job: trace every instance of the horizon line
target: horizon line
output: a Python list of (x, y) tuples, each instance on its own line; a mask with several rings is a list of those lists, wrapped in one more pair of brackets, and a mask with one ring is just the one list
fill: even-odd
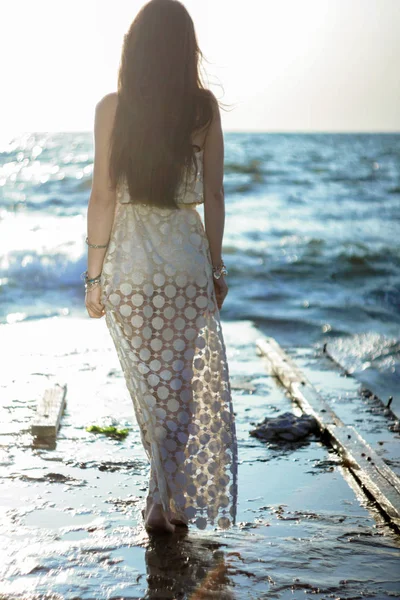
[[(361, 129), (330, 130), (284, 129), (223, 129), (223, 133), (232, 134), (400, 134), (400, 129), (396, 130), (382, 129)], [(93, 129), (74, 129), (68, 130), (58, 129), (36, 130), (21, 130), (13, 132), (3, 132), (2, 137), (5, 137), (9, 135), (40, 134), (55, 134), (74, 133), (78, 134), (85, 133), (93, 133)]]

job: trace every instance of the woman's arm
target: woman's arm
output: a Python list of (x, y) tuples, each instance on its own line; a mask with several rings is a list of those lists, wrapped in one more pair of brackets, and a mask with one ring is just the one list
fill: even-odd
[[(214, 267), (220, 266), (222, 259), (222, 247), (225, 219), (225, 203), (223, 182), (224, 168), (224, 142), (219, 107), (215, 97), (213, 97), (213, 118), (208, 130), (204, 147), (204, 172), (203, 176), (204, 186), (204, 217), (206, 234), (209, 242), (211, 260)], [(223, 275), (218, 279), (214, 279), (214, 287), (218, 309), (221, 309), (229, 288)]]
[(222, 243), (224, 230), (225, 216), (224, 191), (223, 183), (224, 161), (224, 143), (221, 122), (219, 107), (215, 98), (213, 96), (213, 118), (208, 130), (204, 147), (204, 172), (203, 176), (204, 186), (204, 214), (205, 228), (210, 247), (210, 252), (213, 266), (218, 266), (222, 258)]
[[(103, 245), (108, 243), (111, 233), (114, 217), (116, 202), (116, 191), (111, 189), (109, 178), (109, 158), (110, 138), (113, 125), (118, 98), (116, 93), (104, 96), (98, 103), (95, 110), (94, 137), (95, 152), (93, 172), (92, 187), (88, 206), (87, 221), (87, 236), (90, 244)], [(88, 248), (88, 278), (93, 278), (101, 273), (104, 259), (107, 249)]]

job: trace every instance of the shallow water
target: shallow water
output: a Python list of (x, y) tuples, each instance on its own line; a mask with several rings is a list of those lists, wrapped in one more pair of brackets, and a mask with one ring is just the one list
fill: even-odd
[[(318, 599), (399, 598), (400, 541), (342, 465), (340, 458), (313, 435), (297, 444), (266, 444), (248, 435), (256, 422), (288, 410), (299, 411), (266, 372), (263, 362), (256, 354), (255, 340), (260, 334), (249, 322), (223, 323), (232, 382), (239, 446), (239, 492), (237, 525), (229, 530), (192, 530), (159, 540), (145, 532), (140, 514), (147, 488), (148, 466), (118, 361), (103, 320), (77, 319), (65, 317), (2, 326), (1, 364), (6, 367), (1, 376), (0, 437), (0, 600), (8, 600), (154, 598), (199, 600), (205, 598), (230, 599), (303, 598), (306, 593)], [(68, 384), (67, 406), (55, 445), (32, 444), (29, 427), (38, 396), (55, 381)], [(346, 404), (352, 403), (356, 382), (331, 372), (327, 380), (329, 364), (316, 369), (314, 354), (306, 348), (297, 350), (294, 357), (303, 368), (314, 374), (316, 386), (325, 377), (325, 386), (342, 406), (341, 417), (346, 418)], [(389, 442), (386, 424), (358, 405), (357, 414), (364, 419), (364, 434)], [(114, 423), (131, 431), (124, 441), (116, 441), (84, 431), (91, 424)]]

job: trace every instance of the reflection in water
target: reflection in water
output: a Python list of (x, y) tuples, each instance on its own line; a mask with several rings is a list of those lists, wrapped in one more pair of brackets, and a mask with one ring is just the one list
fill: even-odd
[(222, 545), (212, 540), (189, 537), (186, 529), (177, 527), (177, 531), (171, 535), (151, 535), (145, 555), (148, 587), (144, 598), (148, 600), (159, 599), (180, 599), (201, 600), (207, 598), (217, 598), (221, 600), (231, 600), (235, 597), (229, 588), (233, 586), (228, 576), (228, 565), (225, 560), (225, 555), (221, 550)]

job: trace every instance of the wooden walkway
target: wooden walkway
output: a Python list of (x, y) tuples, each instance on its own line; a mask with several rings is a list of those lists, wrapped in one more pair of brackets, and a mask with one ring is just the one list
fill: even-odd
[(267, 361), (269, 370), (272, 375), (278, 378), (304, 413), (316, 417), (321, 433), (324, 437), (344, 459), (344, 465), (349, 469), (365, 492), (373, 499), (392, 525), (400, 532), (400, 479), (385, 463), (362, 437), (353, 426), (343, 423), (294, 362), (279, 345), (273, 337), (260, 337), (255, 341), (259, 352)]

